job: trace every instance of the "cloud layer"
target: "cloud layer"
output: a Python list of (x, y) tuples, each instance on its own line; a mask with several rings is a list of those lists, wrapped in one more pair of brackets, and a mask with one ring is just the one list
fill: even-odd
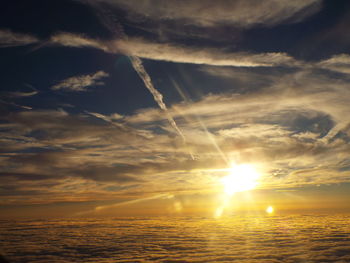
[(215, 220), (202, 217), (173, 217), (169, 218), (157, 217), (144, 219), (140, 218), (87, 219), (29, 220), (17, 222), (3, 221), (0, 233), (8, 238), (2, 240), (2, 248), (9, 260), (17, 262), (25, 262), (72, 261), (76, 262), (131, 261), (166, 262), (172, 261), (201, 262), (230, 262), (234, 261), (249, 262), (348, 262), (350, 258), (348, 251), (350, 250), (348, 216), (326, 215), (319, 216), (313, 215), (297, 215), (267, 217), (256, 214), (252, 215), (237, 215), (219, 220)]

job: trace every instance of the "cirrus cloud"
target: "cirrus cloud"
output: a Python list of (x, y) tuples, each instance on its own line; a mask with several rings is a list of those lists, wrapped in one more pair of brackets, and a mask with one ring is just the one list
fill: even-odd
[(89, 87), (94, 86), (99, 86), (104, 85), (104, 82), (99, 80), (101, 79), (109, 76), (109, 74), (103, 71), (97, 71), (97, 72), (90, 74), (71, 77), (66, 79), (51, 87), (52, 90), (64, 90), (76, 92), (80, 92), (87, 91)]
[(9, 47), (22, 46), (32, 44), (39, 42), (39, 39), (34, 36), (27, 34), (15, 32), (12, 31), (7, 29), (0, 29), (0, 47), (4, 48), (5, 47)]

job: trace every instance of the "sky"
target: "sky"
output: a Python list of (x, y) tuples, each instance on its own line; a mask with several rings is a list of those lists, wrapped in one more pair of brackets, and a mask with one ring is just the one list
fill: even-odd
[[(267, 205), (274, 205), (278, 210), (323, 209), (350, 211), (350, 40), (348, 33), (350, 22), (350, 2), (346, 0), (248, 0), (190, 0), (51, 0), (13, 0), (2, 2), (0, 10), (0, 209), (1, 217), (101, 215), (141, 215), (193, 213), (211, 213), (221, 206), (228, 210), (260, 210)], [(222, 179), (240, 165), (252, 166), (260, 176), (253, 190), (234, 194), (228, 209), (223, 197)]]

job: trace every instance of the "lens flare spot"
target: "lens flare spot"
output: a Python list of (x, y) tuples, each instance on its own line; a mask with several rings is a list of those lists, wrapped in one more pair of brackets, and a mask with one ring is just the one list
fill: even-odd
[(272, 214), (274, 212), (274, 208), (272, 206), (268, 206), (266, 209), (266, 211), (268, 214)]

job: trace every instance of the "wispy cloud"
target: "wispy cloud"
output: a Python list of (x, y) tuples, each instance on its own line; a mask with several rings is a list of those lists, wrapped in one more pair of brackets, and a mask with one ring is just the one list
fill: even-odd
[(51, 37), (51, 42), (60, 45), (79, 48), (86, 47), (98, 49), (108, 53), (118, 54), (119, 53), (132, 56), (136, 56), (141, 58), (179, 63), (201, 64), (205, 65), (243, 67), (275, 67), (279, 66), (288, 67), (320, 68), (343, 73), (349, 73), (350, 62), (349, 55), (345, 54), (338, 54), (317, 62), (309, 62), (296, 59), (286, 53), (280, 52), (253, 53), (251, 52), (233, 52), (227, 49), (211, 47), (203, 47), (182, 45), (171, 42), (158, 42), (138, 37), (130, 37), (122, 39), (103, 40), (95, 39), (70, 33), (59, 33)]
[(109, 74), (103, 71), (98, 71), (98, 72), (86, 75), (83, 75), (71, 77), (62, 81), (55, 85), (50, 88), (53, 90), (63, 90), (75, 92), (80, 92), (87, 91), (89, 87), (95, 86), (99, 86), (104, 85), (104, 83), (101, 79), (109, 76)]
[(0, 47), (11, 47), (27, 45), (32, 44), (39, 42), (39, 39), (34, 36), (27, 34), (15, 32), (12, 31), (7, 29), (0, 29)]
[[(107, 40), (95, 39), (82, 35), (72, 33), (62, 32), (53, 35), (48, 41), (44, 41), (46, 46), (52, 44), (78, 48), (82, 48), (87, 47), (101, 50), (108, 53), (119, 54), (117, 53), (148, 59), (181, 63), (200, 64), (218, 66), (251, 67), (273, 67), (277, 66), (292, 67), (313, 67), (326, 69), (343, 73), (349, 73), (350, 61), (348, 54), (339, 54), (332, 57), (315, 63), (298, 60), (285, 53), (277, 52), (258, 53), (244, 52), (232, 52), (226, 49), (220, 48), (191, 46), (181, 45), (171, 42), (157, 42), (143, 38), (137, 37), (130, 37), (123, 39)], [(12, 42), (16, 45), (40, 42), (40, 40), (29, 35), (15, 34), (8, 30), (3, 30), (4, 36), (14, 35), (13, 39), (18, 39), (18, 43)]]
[(275, 1), (271, 0), (261, 1), (256, 0), (244, 1), (245, 0), (234, 1), (218, 0), (214, 2), (210, 0), (194, 1), (187, 1), (183, 0), (177, 1), (155, 0), (156, 1), (138, 0), (99, 0), (99, 2), (103, 2), (128, 11), (129, 13), (129, 20), (137, 20), (137, 17), (143, 16), (145, 19), (156, 20), (171, 21), (175, 20), (184, 24), (191, 24), (204, 27), (217, 26), (228, 24), (238, 27), (247, 28), (255, 26), (270, 26), (282, 23), (289, 23), (298, 22), (315, 13), (320, 10), (321, 4), (321, 0), (299, 0), (291, 1), (285, 0)]
[(346, 54), (338, 54), (340, 55), (335, 55), (328, 59), (322, 61), (317, 64), (319, 67), (333, 71), (343, 73), (350, 74), (350, 55)]
[(157, 60), (175, 62), (197, 64), (205, 64), (221, 66), (254, 67), (260, 67), (258, 66), (268, 67), (281, 65), (296, 66), (303, 64), (290, 56), (284, 53), (263, 53), (257, 54), (246, 52), (232, 52), (218, 48), (213, 48), (193, 47), (169, 43), (159, 43), (141, 38), (134, 38), (130, 37), (126, 39), (110, 40), (96, 40), (77, 35), (66, 33), (61, 33), (50, 38), (57, 44), (73, 47), (87, 47), (99, 49), (106, 52), (113, 53), (121, 53), (132, 56), (136, 56), (142, 58)]
[(169, 43), (158, 43), (139, 38), (129, 38), (126, 40), (117, 40), (111, 47), (112, 50), (134, 55), (143, 58), (183, 63), (204, 64), (223, 66), (252, 67), (266, 66), (287, 65), (293, 66), (299, 63), (291, 57), (284, 53), (268, 53), (254, 54), (246, 52), (230, 52), (223, 49), (213, 48), (204, 48), (176, 45)]
[(38, 91), (24, 92), (19, 91), (17, 92), (10, 92), (6, 94), (9, 97), (19, 98), (26, 97), (30, 97), (38, 94)]
[(89, 47), (99, 49), (104, 51), (108, 51), (107, 47), (106, 47), (102, 41), (95, 39), (90, 38), (86, 36), (72, 33), (64, 32), (54, 34), (47, 43), (48, 44), (58, 44), (63, 46), (72, 47)]

